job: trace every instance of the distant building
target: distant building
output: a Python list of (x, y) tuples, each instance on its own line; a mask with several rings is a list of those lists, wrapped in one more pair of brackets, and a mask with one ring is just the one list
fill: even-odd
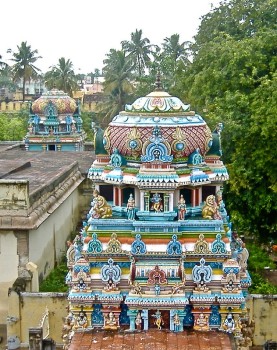
[(83, 122), (81, 117), (80, 102), (77, 102), (62, 91), (55, 89), (53, 89), (45, 93), (31, 104), (29, 121), (28, 132), (25, 138), (25, 147), (27, 151), (79, 151), (83, 150), (85, 137), (85, 133), (82, 128)]

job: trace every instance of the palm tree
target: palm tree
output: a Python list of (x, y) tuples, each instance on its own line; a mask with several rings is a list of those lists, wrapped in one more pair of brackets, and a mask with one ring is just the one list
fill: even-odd
[(119, 50), (111, 49), (107, 57), (109, 57), (103, 61), (105, 65), (103, 69), (104, 78), (105, 80), (104, 85), (104, 89), (105, 101), (99, 105), (98, 111), (101, 113), (105, 112), (104, 120), (109, 120), (123, 109), (126, 103), (129, 102), (130, 96), (134, 89), (131, 80), (132, 76), (133, 64), (131, 60), (127, 57), (125, 51)]
[(162, 44), (163, 48), (165, 54), (170, 56), (174, 63), (174, 71), (176, 70), (177, 60), (182, 60), (185, 64), (188, 60), (188, 47), (190, 43), (190, 42), (186, 41), (181, 43), (179, 42), (180, 38), (179, 34), (174, 34), (169, 37), (164, 38), (164, 43)]
[(79, 88), (77, 81), (77, 77), (74, 72), (73, 67), (73, 63), (68, 58), (67, 60), (63, 57), (59, 59), (58, 65), (49, 67), (53, 69), (45, 73), (45, 86), (49, 89), (56, 88), (65, 92), (72, 96), (74, 91), (78, 90)]
[(16, 81), (23, 78), (23, 101), (25, 101), (25, 87), (26, 81), (36, 77), (40, 69), (33, 65), (42, 56), (37, 56), (39, 50), (31, 50), (31, 46), (26, 44), (28, 42), (22, 42), (20, 46), (17, 46), (18, 52), (14, 52), (11, 60), (15, 62), (15, 63), (12, 67), (15, 82)]
[(128, 53), (130, 57), (133, 61), (138, 72), (139, 78), (144, 73), (145, 69), (151, 61), (150, 57), (149, 56), (152, 52), (152, 46), (148, 38), (142, 38), (142, 30), (137, 30), (136, 28), (136, 32), (131, 33), (131, 41), (126, 41), (126, 40), (121, 42), (122, 48), (122, 49)]

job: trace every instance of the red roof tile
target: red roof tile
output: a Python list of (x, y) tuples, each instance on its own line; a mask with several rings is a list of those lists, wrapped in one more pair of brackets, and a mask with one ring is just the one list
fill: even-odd
[(171, 332), (167, 330), (161, 330), (151, 329), (147, 331), (138, 331), (134, 332), (122, 331), (106, 331), (102, 330), (78, 331), (74, 335), (70, 345), (69, 350), (145, 350), (221, 350), (230, 350), (234, 349), (234, 344), (231, 337), (229, 335), (222, 332), (214, 331), (207, 332), (193, 331), (186, 331), (178, 333)]

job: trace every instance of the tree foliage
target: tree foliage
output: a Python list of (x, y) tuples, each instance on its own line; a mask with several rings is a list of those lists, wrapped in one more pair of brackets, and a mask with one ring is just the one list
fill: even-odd
[(12, 68), (14, 81), (18, 81), (19, 79), (23, 79), (23, 103), (25, 100), (25, 87), (26, 81), (30, 80), (31, 78), (35, 79), (40, 69), (33, 64), (42, 56), (37, 56), (38, 52), (37, 50), (32, 50), (30, 45), (27, 44), (27, 42), (22, 42), (20, 46), (17, 46), (18, 52), (14, 52), (12, 61), (16, 62), (15, 63)]
[(45, 73), (45, 84), (48, 89), (56, 88), (65, 92), (71, 96), (73, 95), (73, 91), (75, 91), (79, 89), (77, 82), (78, 77), (79, 76), (75, 75), (72, 61), (69, 59), (66, 60), (64, 57), (61, 57), (57, 65), (53, 66), (51, 70)]

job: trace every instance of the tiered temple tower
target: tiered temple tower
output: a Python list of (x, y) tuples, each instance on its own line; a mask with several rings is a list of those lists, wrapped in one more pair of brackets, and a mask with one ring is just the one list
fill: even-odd
[(67, 254), (69, 271), (66, 280), (70, 289), (69, 294), (70, 312), (68, 316), (73, 330), (87, 328), (145, 330), (150, 328), (165, 329), (181, 332), (188, 327), (203, 331), (218, 329), (240, 335), (241, 325), (245, 317), (245, 300), (251, 280), (247, 271), (248, 252), (243, 243), (231, 230), (222, 195), (222, 185), (229, 177), (221, 158), (220, 136), (222, 129), (221, 123), (212, 133), (201, 116), (190, 110), (190, 106), (161, 90), (158, 83), (156, 90), (144, 97), (138, 99), (115, 117), (104, 132), (100, 128), (95, 129), (95, 141), (96, 159), (89, 170), (88, 177), (92, 180), (93, 196), (90, 210), (82, 230), (69, 247)]
[(25, 138), (25, 149), (31, 151), (82, 151), (85, 137), (85, 133), (82, 129), (82, 121), (79, 103), (62, 91), (56, 89), (52, 89), (41, 96), (30, 106), (29, 125), (27, 134)]

